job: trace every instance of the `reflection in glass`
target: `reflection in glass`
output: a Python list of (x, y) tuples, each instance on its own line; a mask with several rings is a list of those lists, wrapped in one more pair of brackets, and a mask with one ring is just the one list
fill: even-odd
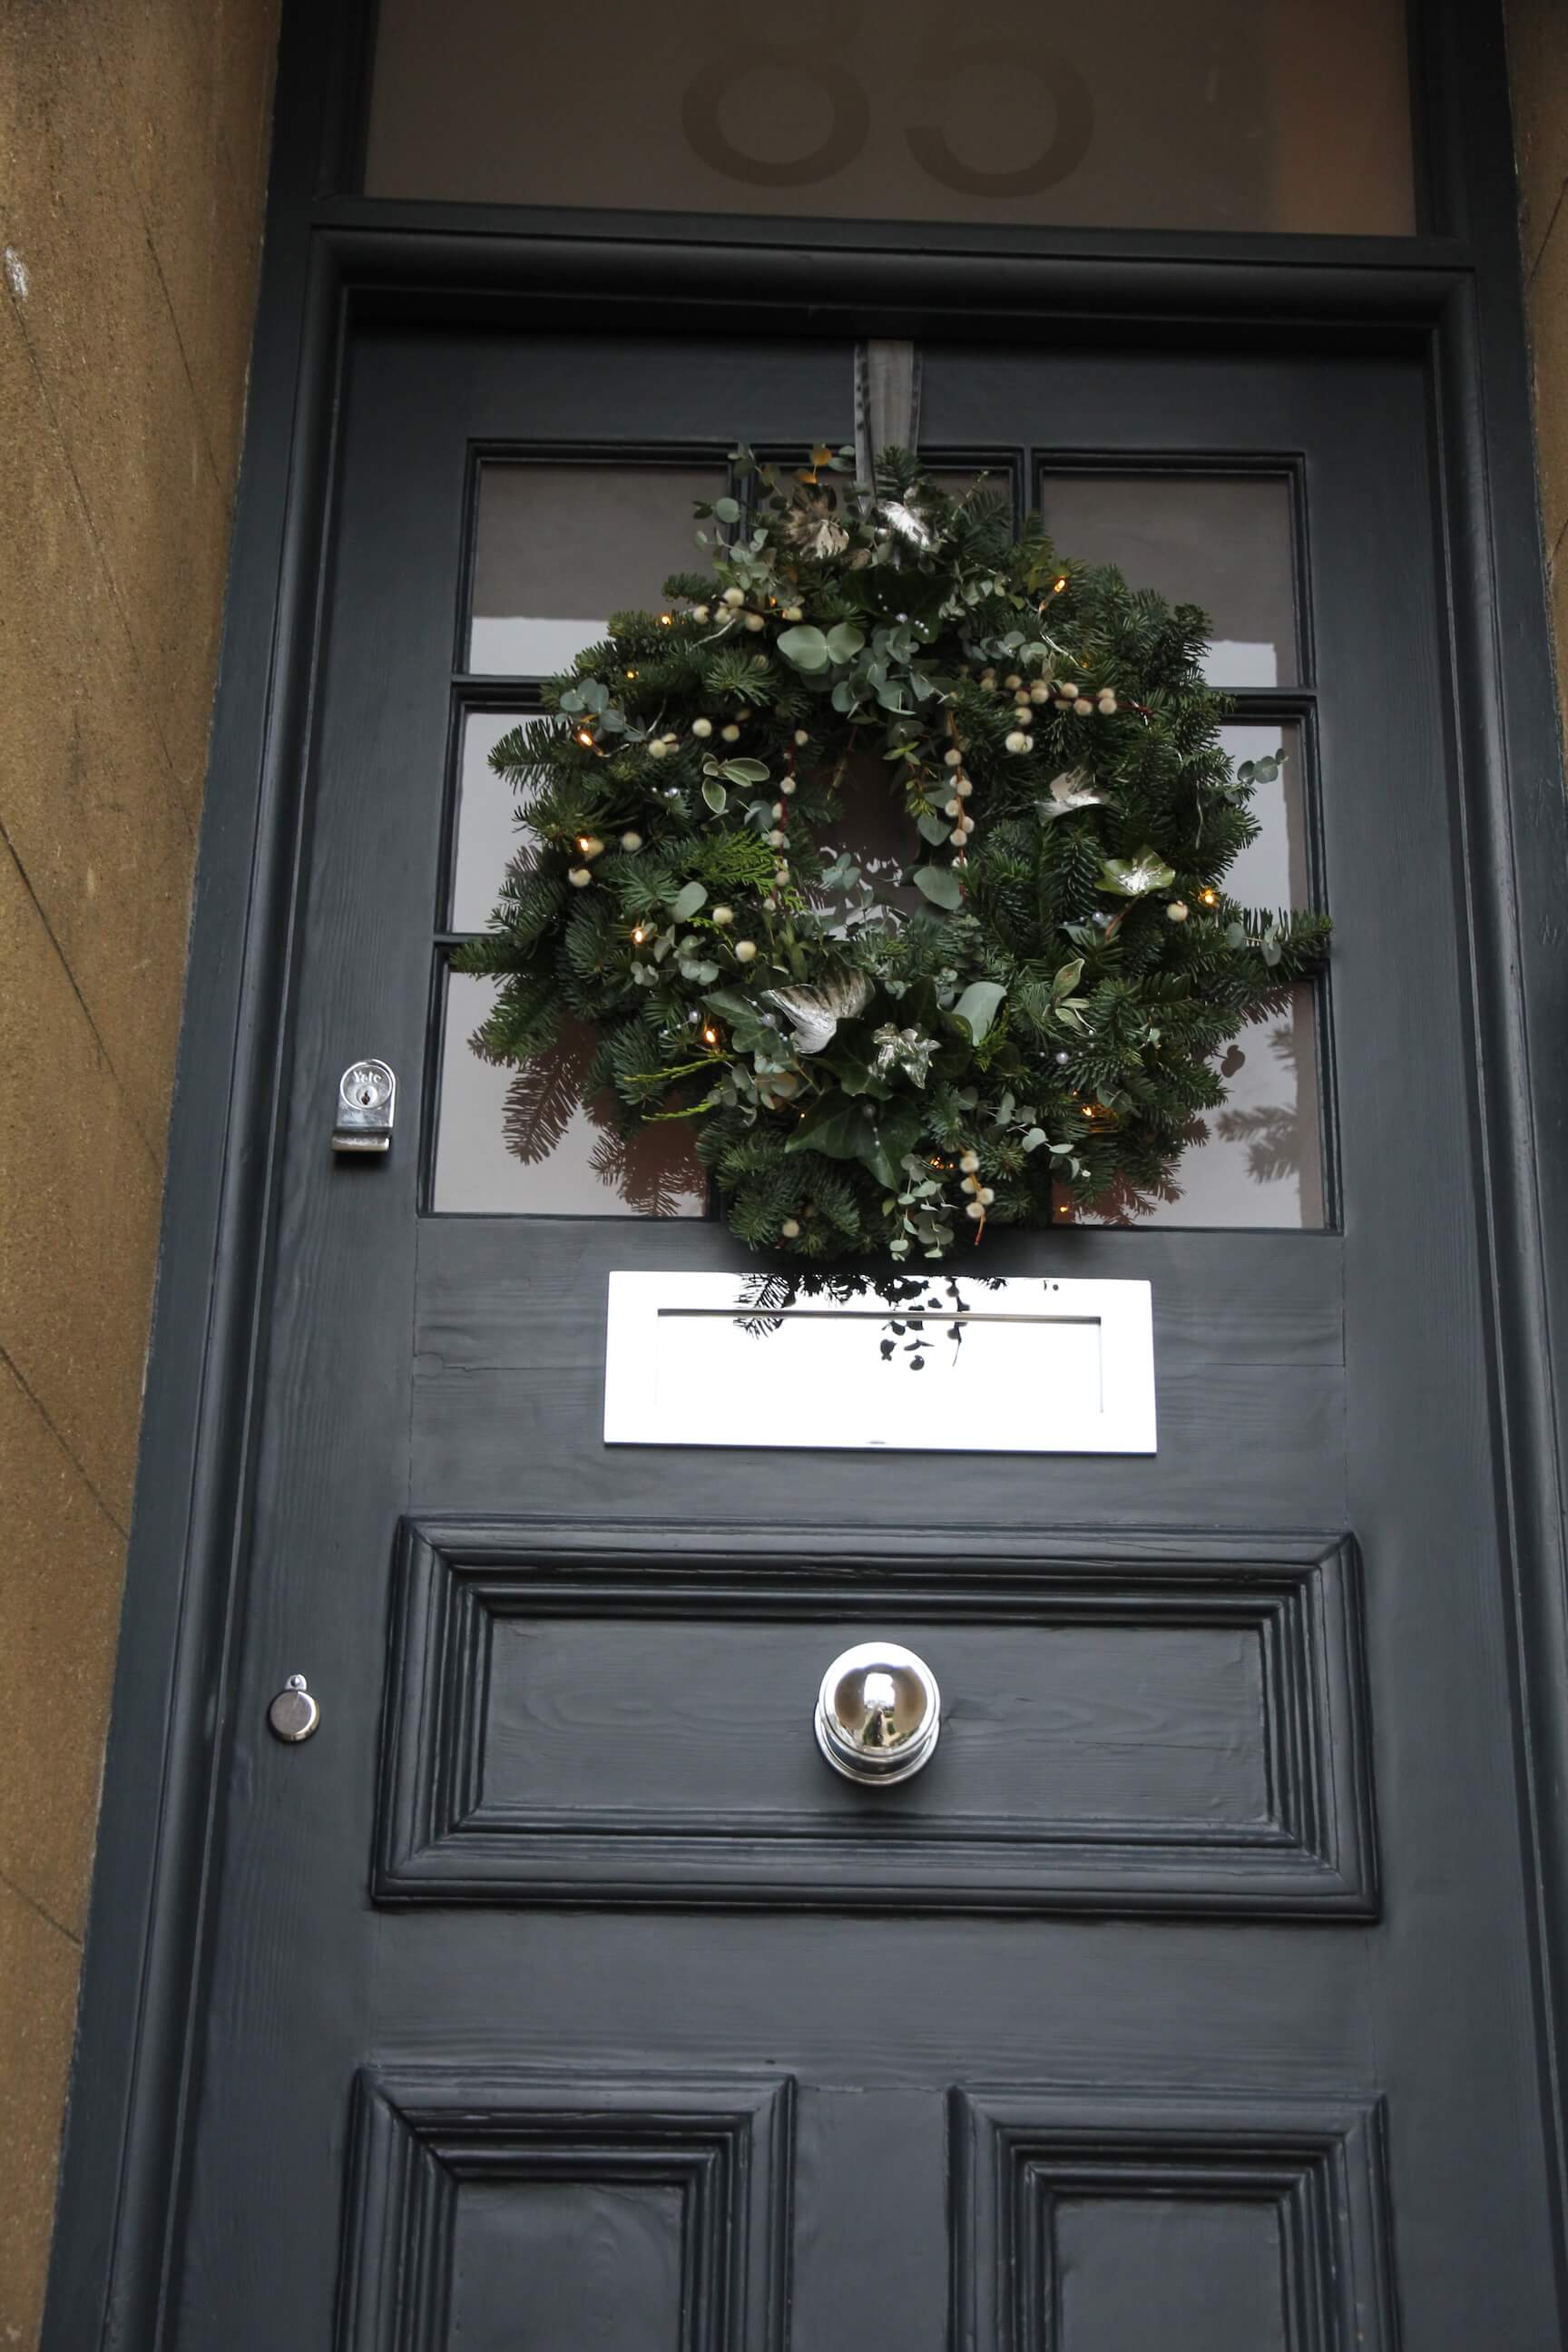
[[(1415, 227), (1404, 0), (1102, 0), (1090, 19), (1058, 7), (1023, 12), (1001, 0), (858, 0), (849, 7), (809, 0), (772, 16), (700, 0), (663, 12), (613, 0), (584, 9), (520, 8), (515, 0), (380, 0), (365, 177), (367, 194), (479, 202), (901, 220), (1404, 235)], [(573, 92), (577, 103), (531, 104), (520, 122), (518, 92)]]
[(1226, 722), (1220, 730), (1225, 748), (1237, 767), (1273, 758), (1280, 770), (1275, 780), (1256, 784), (1250, 808), (1260, 828), (1258, 837), (1237, 855), (1225, 878), (1226, 894), (1252, 908), (1301, 907), (1311, 902), (1312, 891), (1307, 826), (1307, 799), (1299, 723), (1276, 721), (1265, 723)]
[(1086, 562), (1116, 565), (1136, 587), (1155, 589), (1173, 603), (1199, 604), (1210, 615), (1214, 635), (1205, 671), (1212, 684), (1232, 689), (1295, 684), (1300, 678), (1296, 632), (1289, 484), (1281, 478), (1061, 474), (1043, 478), (1039, 495), (1045, 523), (1061, 553)]
[[(1227, 1105), (1194, 1121), (1193, 1139), (1175, 1170), (1171, 1196), (1132, 1214), (1134, 1223), (1173, 1228), (1321, 1228), (1325, 1219), (1315, 996), (1310, 982), (1292, 987), (1285, 1007), (1247, 1025), (1217, 1064), (1227, 1087)], [(1263, 909), (1310, 903), (1312, 895), (1300, 728), (1294, 723), (1226, 723), (1221, 730), (1226, 750), (1237, 764), (1284, 754), (1277, 780), (1257, 786), (1251, 807), (1261, 827), (1258, 838), (1237, 856), (1226, 879), (1226, 893), (1249, 908)], [(1125, 1208), (1109, 1202), (1101, 1217), (1077, 1214), (1077, 1223), (1121, 1222)]]
[(463, 714), (458, 772), (452, 887), (449, 929), (472, 933), (488, 929), (503, 875), (521, 845), (531, 840), (529, 830), (516, 820), (517, 791), (496, 774), (488, 762), (495, 744), (525, 719), (525, 713), (468, 710)]
[(557, 1046), (519, 1072), (481, 1062), (467, 1042), (493, 1001), (493, 981), (453, 972), (447, 978), (433, 1203), (436, 1212), (604, 1216), (700, 1217), (706, 1213), (706, 1178), (693, 1154), (691, 1130), (686, 1122), (649, 1123), (624, 1138), (616, 1126), (614, 1104), (604, 1097), (584, 1103), (582, 1087), (594, 1049), (593, 1033), (582, 1024), (565, 1023)]
[(659, 606), (664, 581), (673, 571), (706, 569), (707, 555), (696, 547), (693, 504), (723, 496), (727, 478), (722, 467), (548, 464), (486, 463), (480, 472), (468, 667), (475, 673), (535, 677), (552, 676), (570, 667), (580, 652), (604, 636), (612, 612)]
[(1137, 1205), (1110, 1197), (1097, 1213), (1063, 1208), (1060, 1223), (1123, 1223), (1174, 1229), (1321, 1229), (1325, 1222), (1314, 991), (1309, 982), (1291, 986), (1284, 1007), (1247, 1025), (1216, 1065), (1228, 1090), (1226, 1107), (1193, 1121), (1192, 1140), (1178, 1163), (1166, 1197)]

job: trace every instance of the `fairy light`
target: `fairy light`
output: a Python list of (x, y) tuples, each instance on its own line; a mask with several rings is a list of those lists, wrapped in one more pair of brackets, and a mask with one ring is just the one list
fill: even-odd
[(587, 854), (591, 846), (591, 836), (578, 836), (576, 845), (582, 853)]
[(1209, 907), (1218, 904), (1218, 892), (1212, 887), (1205, 887), (1197, 894), (1201, 903)]
[(647, 929), (641, 924), (633, 928), (630, 935), (633, 942), (638, 945), (645, 943), (648, 936)]
[(593, 748), (595, 739), (589, 730), (585, 728), (581, 728), (576, 730), (576, 740), (584, 746), (587, 748)]
[(674, 615), (668, 611), (659, 615), (660, 625), (667, 626), (673, 625)]
[(1060, 594), (1068, 585), (1068, 578), (1064, 575), (1058, 578), (1055, 583), (1052, 590), (1053, 594)]
[(710, 1047), (718, 1045), (719, 1040), (719, 1034), (716, 1028), (710, 1024), (703, 1027), (702, 1034), (704, 1042)]

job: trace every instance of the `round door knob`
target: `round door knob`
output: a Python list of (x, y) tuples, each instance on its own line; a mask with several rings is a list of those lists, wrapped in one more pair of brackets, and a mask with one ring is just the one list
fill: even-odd
[(826, 1759), (841, 1774), (864, 1785), (888, 1786), (906, 1780), (922, 1769), (934, 1751), (940, 1729), (940, 1693), (933, 1675), (914, 1653), (892, 1641), (873, 1640), (848, 1649), (832, 1662), (821, 1683), (815, 1719), (816, 1739)]

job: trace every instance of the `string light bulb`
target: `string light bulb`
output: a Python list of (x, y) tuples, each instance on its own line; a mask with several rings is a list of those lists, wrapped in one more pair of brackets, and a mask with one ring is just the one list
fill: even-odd
[(645, 943), (648, 935), (647, 929), (641, 924), (633, 928), (630, 935), (633, 942), (638, 945)]
[(594, 738), (590, 730), (585, 728), (581, 728), (576, 730), (576, 739), (584, 747), (592, 748), (594, 744)]
[(1218, 892), (1212, 887), (1205, 887), (1197, 893), (1201, 904), (1209, 907), (1218, 904)]
[(1058, 578), (1053, 586), (1053, 594), (1058, 594), (1067, 589), (1068, 583), (1065, 575)]
[(673, 614), (666, 612), (659, 614), (659, 619), (662, 625), (668, 626), (673, 625)]
[(702, 1035), (705, 1043), (710, 1046), (716, 1046), (719, 1042), (719, 1032), (710, 1024), (704, 1026)]

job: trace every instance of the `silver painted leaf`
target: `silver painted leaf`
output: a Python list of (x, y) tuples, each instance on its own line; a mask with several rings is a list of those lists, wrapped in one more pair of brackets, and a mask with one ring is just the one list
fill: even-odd
[(765, 991), (767, 1000), (785, 1014), (792, 1025), (795, 1049), (803, 1055), (820, 1052), (832, 1041), (840, 1021), (852, 1020), (867, 1007), (872, 993), (871, 983), (865, 974), (854, 971), (821, 987), (795, 986)]

